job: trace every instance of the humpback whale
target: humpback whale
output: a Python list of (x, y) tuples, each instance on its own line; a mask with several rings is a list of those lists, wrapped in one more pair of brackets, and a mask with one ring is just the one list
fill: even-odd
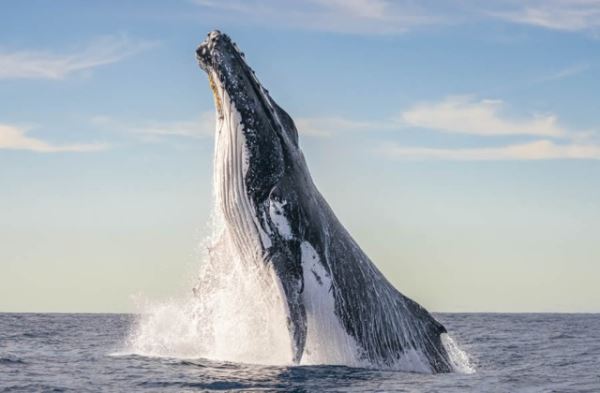
[(427, 310), (398, 291), (381, 273), (340, 222), (313, 182), (298, 141), (298, 132), (293, 120), (273, 99), (246, 62), (244, 54), (228, 36), (218, 31), (212, 31), (196, 50), (197, 63), (207, 73), (217, 112), (214, 165), (214, 186), (217, 203), (234, 247), (245, 262), (260, 265), (270, 270), (283, 299), (291, 346), (292, 361), (297, 364), (302, 360), (308, 338), (312, 334), (310, 320), (328, 313), (338, 327), (354, 344), (358, 358), (376, 366), (391, 367), (402, 358), (416, 358), (432, 372), (449, 372), (454, 369), (441, 337), (447, 330)]

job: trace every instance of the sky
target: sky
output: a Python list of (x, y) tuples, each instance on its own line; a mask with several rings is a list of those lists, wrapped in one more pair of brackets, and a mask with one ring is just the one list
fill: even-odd
[(600, 312), (600, 33), (600, 0), (413, 1), (370, 0), (228, 1), (201, 0), (80, 2), (2, 0), (0, 39), (0, 312), (132, 312), (141, 299), (161, 300), (188, 294), (199, 269), (203, 240), (210, 232), (212, 158), (214, 119), (213, 98), (205, 76), (195, 61), (195, 48), (215, 27), (232, 36), (275, 100), (297, 121), (300, 143), (317, 186), (355, 239), (396, 287), (432, 311), (461, 312)]

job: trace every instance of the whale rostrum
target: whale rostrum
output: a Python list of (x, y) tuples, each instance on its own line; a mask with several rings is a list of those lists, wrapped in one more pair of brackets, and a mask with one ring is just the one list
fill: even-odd
[(246, 262), (261, 265), (270, 269), (283, 298), (291, 345), (292, 361), (300, 364), (315, 318), (331, 318), (331, 329), (339, 329), (352, 343), (359, 358), (375, 366), (390, 367), (405, 357), (417, 358), (432, 372), (452, 372), (451, 361), (440, 337), (447, 331), (427, 310), (395, 289), (371, 261), (339, 221), (313, 182), (298, 142), (298, 133), (293, 120), (271, 97), (246, 62), (244, 55), (227, 35), (213, 30), (195, 52), (200, 66), (207, 74), (214, 94), (217, 115), (214, 167), (214, 186), (217, 203), (237, 252)]

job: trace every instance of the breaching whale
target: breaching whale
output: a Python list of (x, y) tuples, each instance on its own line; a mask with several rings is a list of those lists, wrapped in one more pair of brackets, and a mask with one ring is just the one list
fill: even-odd
[(376, 366), (391, 367), (402, 358), (416, 358), (432, 372), (452, 372), (452, 363), (440, 337), (447, 330), (421, 306), (395, 289), (371, 261), (339, 221), (313, 182), (298, 142), (298, 133), (293, 120), (269, 95), (245, 60), (245, 56), (227, 35), (213, 30), (195, 52), (200, 66), (207, 73), (217, 112), (214, 169), (216, 199), (237, 253), (250, 263), (262, 264), (270, 269), (283, 298), (292, 348), (293, 363), (301, 362), (310, 330), (307, 320), (324, 310), (332, 314), (346, 334), (354, 341), (358, 357)]

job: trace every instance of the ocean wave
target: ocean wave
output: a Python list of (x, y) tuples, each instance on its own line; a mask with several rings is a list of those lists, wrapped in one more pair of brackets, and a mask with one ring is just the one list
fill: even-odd
[(22, 365), (27, 363), (23, 360), (17, 357), (13, 356), (0, 356), (0, 365)]

